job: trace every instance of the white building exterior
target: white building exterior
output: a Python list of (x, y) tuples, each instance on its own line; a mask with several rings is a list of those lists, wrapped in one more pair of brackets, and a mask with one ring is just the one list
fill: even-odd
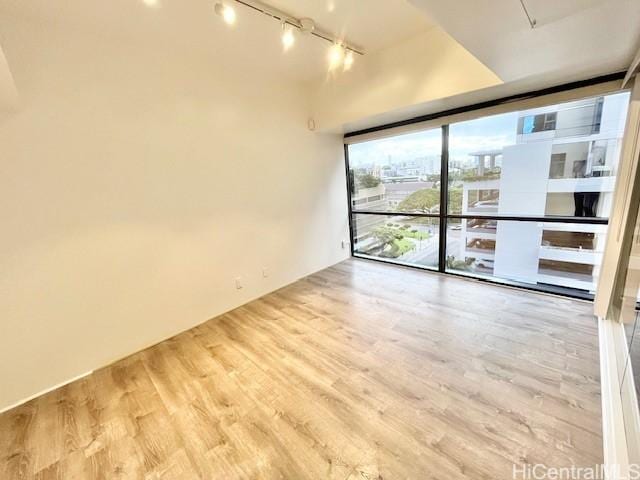
[[(484, 175), (499, 163), (500, 168), (499, 178), (463, 182), (463, 214), (530, 216), (560, 215), (565, 216), (608, 217), (611, 206), (617, 166), (626, 117), (628, 93), (613, 95), (524, 111), (519, 114), (516, 144), (504, 147), (501, 151), (475, 153), (478, 177)], [(542, 222), (463, 220), (458, 252), (447, 252), (459, 259), (475, 259), (473, 266), (477, 273), (491, 274), (500, 278), (535, 284), (540, 283), (593, 291), (602, 257), (606, 225), (586, 225)]]

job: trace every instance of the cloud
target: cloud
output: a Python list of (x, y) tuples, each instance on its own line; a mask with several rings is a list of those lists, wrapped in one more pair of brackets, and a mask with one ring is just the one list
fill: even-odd
[[(432, 129), (426, 131), (413, 133), (351, 145), (349, 149), (349, 155), (350, 165), (355, 168), (367, 166), (393, 164), (409, 161), (422, 157), (437, 156), (441, 155), (441, 129)], [(484, 150), (496, 150), (515, 143), (518, 112), (504, 114), (487, 117), (451, 125), (449, 140), (449, 158), (461, 161), (470, 160), (469, 153)]]

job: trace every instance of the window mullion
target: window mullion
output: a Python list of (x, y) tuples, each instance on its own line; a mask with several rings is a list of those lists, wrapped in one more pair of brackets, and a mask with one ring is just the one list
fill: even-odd
[(440, 216), (439, 237), (439, 263), (438, 267), (439, 271), (444, 273), (446, 269), (446, 245), (448, 202), (448, 195), (449, 141), (449, 125), (443, 125), (441, 130), (442, 132), (442, 143), (440, 185), (440, 205), (439, 212)]

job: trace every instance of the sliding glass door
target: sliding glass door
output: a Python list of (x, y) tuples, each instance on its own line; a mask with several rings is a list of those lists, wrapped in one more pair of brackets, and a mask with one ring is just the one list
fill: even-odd
[(349, 171), (353, 255), (576, 296), (589, 297), (594, 292), (603, 252), (629, 98), (627, 91), (582, 100), (473, 119), (422, 131), (349, 145), (347, 159)]

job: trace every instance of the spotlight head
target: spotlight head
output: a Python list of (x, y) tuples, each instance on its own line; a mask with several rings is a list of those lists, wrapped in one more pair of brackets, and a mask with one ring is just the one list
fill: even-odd
[(315, 29), (315, 22), (310, 18), (302, 18), (299, 20), (300, 26), (300, 31), (305, 34), (312, 33)]
[(282, 43), (285, 51), (289, 50), (293, 46), (295, 42), (295, 38), (293, 28), (289, 24), (283, 23)]
[(353, 51), (349, 50), (348, 50), (344, 58), (344, 62), (343, 65), (344, 71), (347, 71), (351, 69), (355, 60)]
[(338, 44), (334, 44), (329, 50), (328, 61), (329, 59), (329, 69), (332, 70), (336, 69), (343, 61), (345, 53), (342, 45)]
[(214, 9), (215, 13), (223, 18), (224, 22), (229, 25), (233, 25), (236, 20), (236, 13), (234, 9), (228, 5), (223, 3), (219, 2), (215, 4)]

